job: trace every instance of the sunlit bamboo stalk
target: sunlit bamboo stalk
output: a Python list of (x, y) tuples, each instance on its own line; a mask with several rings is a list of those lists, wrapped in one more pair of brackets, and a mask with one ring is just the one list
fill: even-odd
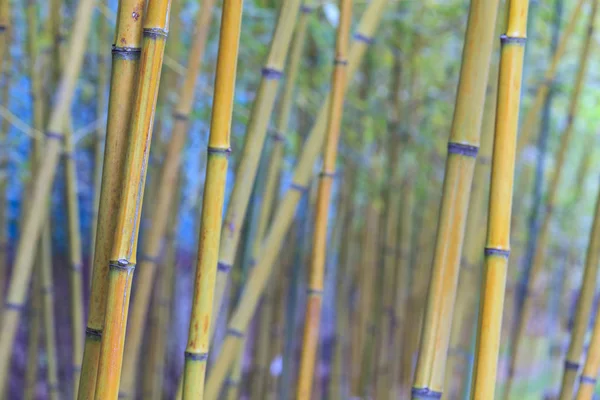
[(529, 0), (509, 0), (508, 4), (506, 33), (501, 36), (501, 54), (498, 81), (497, 105), (488, 214), (489, 215), (481, 295), (479, 322), (471, 399), (494, 399), (505, 287), (510, 249), (510, 230), (517, 135), (520, 100)]
[(104, 329), (102, 336), (95, 399), (116, 399), (118, 395), (132, 280), (137, 258), (137, 247), (141, 213), (148, 161), (153, 129), (153, 123), (162, 67), (165, 43), (168, 33), (171, 0), (149, 0), (143, 26), (143, 38), (136, 92), (132, 110), (129, 131), (129, 143), (123, 167), (124, 173), (121, 183), (121, 196), (110, 255)]
[(512, 351), (505, 395), (510, 397), (519, 352), (522, 351), (522, 342), (525, 335), (527, 324), (533, 312), (533, 296), (538, 292), (540, 275), (546, 263), (546, 253), (550, 230), (550, 224), (561, 178), (563, 174), (567, 151), (570, 145), (574, 130), (574, 124), (586, 74), (594, 28), (594, 18), (596, 14), (598, 1), (593, 0), (588, 27), (580, 55), (578, 68), (567, 114), (567, 122), (560, 139), (554, 170), (551, 176), (546, 197), (545, 210), (539, 232), (534, 256), (531, 263), (523, 305), (517, 317), (514, 338), (512, 342)]
[(152, 213), (152, 220), (143, 241), (139, 265), (139, 271), (136, 281), (136, 289), (129, 324), (130, 329), (126, 341), (120, 396), (124, 398), (135, 397), (135, 386), (139, 360), (151, 295), (157, 268), (160, 258), (169, 217), (169, 212), (173, 206), (183, 149), (186, 142), (189, 126), (190, 115), (194, 104), (196, 84), (200, 72), (213, 14), (214, 0), (207, 0), (202, 3), (202, 8), (199, 12), (193, 41), (189, 56), (187, 70), (178, 102), (173, 113), (174, 125), (161, 171), (155, 200), (155, 207)]
[(25, 303), (33, 266), (35, 250), (46, 220), (48, 210), (46, 204), (56, 172), (56, 168), (59, 161), (64, 120), (70, 108), (73, 98), (77, 79), (82, 63), (89, 30), (94, 0), (81, 0), (78, 5), (72, 30), (75, 34), (71, 35), (67, 57), (70, 61), (64, 68), (56, 93), (57, 97), (47, 125), (47, 144), (45, 152), (34, 176), (33, 191), (23, 226), (21, 237), (26, 239), (19, 241), (14, 264), (14, 273), (11, 278), (0, 325), (0, 393), (3, 393), (9, 368), (13, 345), (22, 310)]
[(205, 185), (203, 196), (198, 252), (192, 309), (185, 355), (183, 379), (183, 400), (204, 399), (204, 386), (210, 339), (216, 271), (214, 267), (218, 259), (225, 188), (230, 147), (230, 135), (241, 25), (243, 3), (236, 0), (232, 1), (226, 0), (223, 5), (215, 81), (214, 98), (207, 152), (208, 154)]
[(137, 0), (122, 0), (119, 4), (118, 18), (112, 52), (112, 66), (106, 135), (97, 229), (94, 246), (94, 258), (84, 352), (78, 397), (81, 400), (91, 400), (95, 398), (96, 383), (102, 335), (103, 335), (110, 258), (112, 249), (112, 239), (116, 231), (119, 205), (121, 201), (121, 186), (125, 171), (124, 165), (129, 140), (128, 133), (133, 106), (133, 101), (137, 85), (137, 76), (142, 38), (142, 11)]

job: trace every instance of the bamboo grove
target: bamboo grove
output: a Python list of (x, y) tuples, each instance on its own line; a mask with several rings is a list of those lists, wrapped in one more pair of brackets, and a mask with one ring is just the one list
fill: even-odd
[(598, 79), (598, 0), (420, 0), (0, 0), (0, 399), (208, 399), (378, 399), (559, 399), (593, 399), (600, 395), (600, 317), (598, 274), (600, 259), (600, 197), (597, 126), (600, 122)]

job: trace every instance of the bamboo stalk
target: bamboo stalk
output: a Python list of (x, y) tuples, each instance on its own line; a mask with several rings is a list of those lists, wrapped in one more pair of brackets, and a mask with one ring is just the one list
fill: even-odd
[(423, 328), (412, 392), (412, 399), (426, 399), (436, 395), (441, 396), (444, 382), (444, 374), (450, 338), (451, 323), (460, 263), (471, 186), (479, 143), (484, 101), (498, 6), (498, 0), (487, 1), (471, 0), (463, 53), (461, 71), (454, 115), (448, 146), (448, 153), (433, 264), (423, 323)]
[(545, 73), (542, 83), (537, 89), (533, 101), (523, 119), (517, 143), (516, 155), (519, 157), (525, 147), (529, 142), (535, 130), (536, 123), (541, 109), (550, 89), (558, 70), (558, 65), (564, 54), (567, 48), (567, 45), (579, 20), (583, 4), (588, 0), (578, 0), (556, 48), (548, 69)]
[(104, 330), (102, 336), (95, 399), (116, 399), (118, 395), (132, 280), (137, 258), (137, 246), (147, 167), (152, 136), (154, 115), (159, 87), (165, 43), (168, 33), (171, 0), (150, 0), (148, 4), (143, 27), (143, 38), (137, 86), (129, 130), (130, 139), (124, 162), (124, 173), (121, 185), (121, 196), (110, 256)]
[(10, 56), (10, 47), (11, 33), (12, 27), (10, 2), (7, 0), (5, 0), (0, 3), (0, 76), (6, 76), (3, 74), (6, 63), (6, 59)]
[(313, 243), (307, 292), (308, 297), (306, 306), (304, 332), (297, 391), (297, 398), (306, 398), (310, 397), (317, 348), (318, 344), (324, 284), (324, 274), (326, 254), (328, 219), (333, 181), (336, 168), (337, 151), (343, 114), (344, 96), (346, 90), (347, 72), (347, 55), (352, 12), (352, 0), (339, 0), (340, 18), (337, 33), (335, 48), (334, 68), (332, 78), (327, 126), (327, 137), (324, 150), (322, 170), (319, 177), (315, 216), (315, 226), (313, 234)]
[[(240, 160), (237, 166), (235, 183), (229, 201), (221, 233), (215, 293), (213, 315), (218, 315), (222, 304), (229, 271), (233, 265), (240, 238), (240, 232), (244, 221), (249, 200), (254, 183), (269, 121), (274, 105), (280, 78), (282, 77), (284, 66), (300, 6), (300, 0), (285, 0), (282, 4), (265, 65), (262, 70), (259, 84), (253, 104)], [(213, 326), (211, 337), (215, 334)]]
[(480, 312), (471, 399), (490, 399), (494, 397), (500, 339), (503, 306), (510, 245), (510, 233), (512, 201), (519, 109), (526, 35), (529, 0), (509, 0), (507, 14), (508, 15), (506, 32), (501, 38), (501, 53), (498, 84), (497, 106), (490, 187), (490, 197), (488, 211), (489, 217), (481, 295)]
[(47, 214), (46, 202), (54, 179), (61, 149), (61, 143), (64, 119), (68, 112), (72, 102), (77, 79), (81, 67), (93, 8), (94, 0), (81, 0), (78, 4), (72, 31), (76, 33), (71, 36), (68, 55), (70, 62), (66, 65), (60, 80), (57, 91), (58, 95), (47, 126), (47, 135), (48, 141), (45, 153), (35, 174), (32, 194), (28, 212), (25, 218), (21, 237), (26, 240), (19, 240), (14, 266), (15, 273), (12, 275), (0, 327), (0, 393), (4, 392), (14, 340), (26, 297), (33, 266), (36, 245), (43, 229)]
[(210, 339), (216, 271), (213, 267), (217, 263), (220, 240), (225, 187), (227, 174), (228, 156), (230, 152), (230, 134), (242, 14), (242, 1), (225, 1), (223, 6), (215, 82), (214, 99), (209, 140), (207, 149), (208, 157), (201, 215), (201, 221), (192, 309), (185, 358), (183, 378), (183, 400), (204, 399), (204, 384)]
[[(112, 240), (117, 227), (118, 208), (122, 198), (121, 187), (125, 170), (124, 165), (129, 140), (128, 131), (132, 112), (134, 96), (137, 85), (136, 79), (140, 57), (143, 18), (140, 3), (136, 0), (121, 0), (119, 4), (118, 18), (112, 52), (112, 66), (106, 135), (106, 139), (98, 215), (98, 223), (95, 237), (94, 258), (88, 316), (81, 376), (78, 396), (79, 400), (91, 400), (95, 398), (96, 383), (102, 335), (103, 334), (110, 258), (112, 249)], [(132, 14), (138, 18), (131, 18)]]
[[(310, 180), (312, 167), (320, 152), (324, 138), (327, 106), (322, 108), (299, 158), (290, 190), (287, 191), (274, 214), (274, 218), (253, 271), (251, 272), (247, 286), (229, 324), (229, 330), (219, 357), (208, 380), (205, 395), (206, 399), (215, 399), (231, 367), (239, 345), (260, 297), (285, 235), (291, 224), (295, 210), (302, 195)], [(372, 36), (379, 22), (386, 4), (386, 0), (374, 0), (368, 7), (363, 16), (359, 25), (358, 32), (354, 35), (355, 42), (351, 47), (348, 59), (348, 78), (352, 77), (367, 48), (368, 44), (372, 42)], [(327, 98), (324, 104), (330, 103)]]
[(120, 396), (124, 398), (134, 398), (137, 368), (142, 346), (143, 336), (153, 285), (167, 227), (169, 216), (176, 190), (183, 147), (186, 141), (189, 128), (189, 119), (193, 106), (197, 79), (200, 72), (213, 14), (214, 0), (205, 0), (199, 13), (185, 77), (180, 97), (173, 113), (174, 125), (167, 151), (160, 175), (159, 190), (156, 194), (155, 207), (152, 213), (153, 220), (143, 241), (135, 293), (129, 325), (130, 329), (126, 341), (123, 371), (121, 380)]
[[(6, 208), (7, 206), (7, 194), (8, 178), (5, 173), (8, 162), (8, 153), (5, 149), (0, 155), (0, 169), (5, 175), (0, 180), (0, 299), (4, 299), (4, 289), (8, 274), (8, 251), (7, 218)], [(10, 61), (10, 53), (7, 52), (7, 57), (0, 58), (0, 75), (4, 78), (1, 96), (1, 104), (8, 105), (10, 101), (10, 88), (11, 84)], [(10, 125), (7, 119), (4, 119), (0, 126), (0, 143), (4, 149), (8, 148), (7, 143), (7, 139)], [(2, 23), (2, 9), (8, 6), (4, 4), (9, 2), (4, 2), (0, 7), (0, 23)], [(8, 37), (0, 37), (0, 44), (4, 41), (8, 41)], [(0, 54), (4, 51), (0, 47)], [(5, 36), (1, 31), (0, 35)], [(3, 70), (5, 75), (1, 75)], [(6, 62), (3, 58), (7, 58)]]
[(32, 279), (32, 284), (29, 310), (28, 339), (28, 350), (27, 367), (24, 384), (25, 384), (23, 398), (26, 400), (35, 400), (38, 379), (39, 363), (40, 334), (42, 313), (41, 306), (41, 285), (39, 272), (39, 263), (37, 264), (36, 273)]
[(506, 396), (510, 396), (517, 360), (517, 356), (521, 349), (526, 330), (527, 323), (533, 312), (532, 296), (536, 293), (540, 284), (539, 277), (546, 263), (546, 251), (551, 219), (561, 177), (563, 173), (563, 167), (565, 162), (567, 149), (569, 148), (574, 129), (574, 121), (578, 108), (579, 101), (587, 70), (592, 37), (594, 29), (594, 17), (597, 11), (597, 1), (594, 1), (583, 46), (581, 50), (578, 69), (567, 115), (567, 124), (562, 134), (556, 158), (555, 168), (550, 181), (546, 198), (546, 209), (538, 235), (536, 249), (527, 280), (527, 285), (522, 307), (516, 321), (515, 335), (513, 340), (509, 374), (507, 382)]

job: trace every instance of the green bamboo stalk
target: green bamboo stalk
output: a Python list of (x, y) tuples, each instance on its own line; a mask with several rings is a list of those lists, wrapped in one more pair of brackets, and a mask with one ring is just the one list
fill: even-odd
[[(95, 242), (94, 259), (88, 318), (78, 400), (91, 400), (95, 398), (96, 383), (104, 323), (110, 258), (112, 249), (112, 240), (117, 227), (118, 208), (121, 203), (121, 185), (125, 171), (124, 165), (129, 138), (128, 133), (133, 106), (142, 37), (142, 14), (137, 0), (120, 0), (112, 54), (112, 66), (106, 135), (106, 139), (98, 215), (98, 223)], [(137, 15), (137, 19), (130, 16)]]
[[(319, 115), (302, 151), (295, 171), (292, 186), (287, 192), (274, 214), (274, 218), (255, 266), (249, 278), (248, 284), (229, 324), (229, 329), (219, 358), (215, 364), (208, 380), (205, 395), (207, 399), (215, 399), (231, 367), (240, 342), (253, 314), (285, 235), (291, 224), (296, 207), (311, 177), (312, 167), (320, 152), (324, 139), (327, 106), (321, 107)], [(355, 36), (355, 42), (351, 47), (348, 59), (348, 78), (353, 76), (379, 22), (386, 4), (386, 0), (374, 0), (364, 13)], [(330, 102), (327, 98), (325, 105)]]
[[(282, 77), (284, 66), (300, 6), (300, 0), (285, 0), (282, 4), (265, 65), (262, 70), (259, 84), (253, 104), (240, 160), (237, 166), (236, 179), (225, 216), (221, 233), (217, 275), (216, 282), (213, 315), (218, 315), (223, 299), (229, 271), (233, 264), (239, 243), (240, 233), (245, 217), (249, 199), (256, 176), (260, 157), (264, 143), (268, 124), (274, 105), (280, 78)], [(213, 326), (211, 337), (215, 334)]]
[(5, 64), (10, 52), (10, 39), (12, 27), (11, 24), (11, 13), (10, 2), (7, 0), (5, 0), (0, 3), (0, 76), (3, 76), (4, 68)]
[(169, 216), (177, 186), (181, 158), (189, 128), (189, 119), (194, 103), (196, 83), (200, 72), (213, 14), (214, 0), (206, 0), (198, 15), (193, 41), (181, 93), (173, 114), (175, 124), (169, 141), (165, 159), (160, 172), (159, 190), (156, 194), (155, 207), (152, 213), (153, 220), (144, 238), (142, 246), (136, 290), (129, 322), (129, 332), (126, 341), (123, 370), (121, 381), (120, 396), (124, 398), (134, 398), (137, 368), (142, 346), (144, 329), (157, 268), (167, 227)]
[(110, 256), (104, 330), (102, 336), (95, 395), (97, 399), (116, 399), (118, 395), (132, 280), (137, 258), (137, 246), (149, 153), (152, 137), (154, 116), (163, 61), (165, 43), (168, 33), (171, 0), (150, 0), (144, 20), (143, 39), (136, 93), (131, 116), (129, 145), (125, 158), (123, 179), (121, 183), (121, 196)]
[(22, 310), (24, 305), (31, 276), (36, 246), (43, 229), (47, 214), (46, 202), (54, 179), (60, 155), (62, 134), (65, 118), (70, 108), (74, 93), (76, 83), (82, 64), (84, 51), (87, 40), (94, 0), (81, 0), (78, 5), (72, 30), (75, 34), (71, 35), (68, 58), (70, 62), (66, 65), (60, 80), (57, 92), (58, 96), (50, 116), (46, 131), (48, 139), (46, 150), (35, 174), (34, 187), (29, 208), (30, 212), (26, 215), (21, 236), (24, 240), (20, 240), (16, 253), (14, 268), (15, 273), (12, 275), (0, 327), (0, 393), (4, 392), (13, 345)]
[(574, 120), (576, 116), (581, 93), (585, 79), (590, 52), (592, 36), (594, 29), (594, 17), (597, 10), (597, 1), (593, 1), (592, 8), (585, 39), (580, 55), (578, 69), (567, 115), (567, 124), (561, 136), (560, 143), (557, 154), (555, 168), (551, 178), (546, 199), (546, 211), (542, 220), (535, 252), (530, 271), (523, 306), (517, 318), (515, 334), (513, 341), (509, 373), (507, 384), (506, 396), (510, 396), (511, 392), (514, 374), (517, 362), (517, 356), (523, 346), (522, 341), (525, 334), (527, 323), (533, 312), (532, 296), (540, 285), (539, 277), (546, 263), (546, 250), (553, 210), (566, 157), (567, 149), (569, 148), (574, 131)]
[(435, 395), (441, 396), (444, 382), (444, 374), (450, 337), (453, 309), (456, 292), (465, 227), (476, 158), (479, 143), (484, 101), (498, 6), (498, 0), (486, 2), (478, 0), (472, 0), (470, 7), (454, 115), (448, 146), (448, 153), (433, 264), (423, 323), (423, 327), (411, 397), (413, 400), (430, 398)]

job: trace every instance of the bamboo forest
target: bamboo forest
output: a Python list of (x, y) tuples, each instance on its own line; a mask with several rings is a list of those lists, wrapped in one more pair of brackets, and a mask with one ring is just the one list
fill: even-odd
[(0, 0), (0, 400), (181, 400), (467, 400), (600, 400), (600, 180), (600, 74), (599, 0)]

